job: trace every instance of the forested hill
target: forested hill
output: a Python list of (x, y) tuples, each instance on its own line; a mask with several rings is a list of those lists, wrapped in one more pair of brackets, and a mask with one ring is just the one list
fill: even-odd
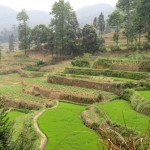
[[(111, 5), (107, 4), (96, 4), (98, 5), (94, 5), (81, 8), (76, 11), (78, 20), (79, 20), (80, 26), (82, 27), (86, 24), (91, 24), (93, 21), (94, 17), (99, 16), (99, 15), (102, 11), (105, 17), (107, 17), (114, 9)], [(5, 6), (0, 6), (0, 29), (3, 28), (10, 28), (13, 26), (11, 25), (17, 24), (16, 16), (18, 12), (9, 7)], [(27, 15), (28, 14), (30, 19), (29, 21), (29, 25), (32, 27), (39, 24), (45, 24), (45, 25), (49, 24), (51, 18), (48, 12), (46, 12), (39, 10), (30, 10), (32, 11), (27, 11)]]
[(101, 4), (93, 5), (81, 8), (76, 11), (76, 12), (78, 19), (79, 22), (81, 27), (82, 27), (86, 24), (92, 24), (93, 22), (94, 17), (98, 17), (100, 15), (101, 11), (107, 19), (107, 16), (113, 12), (115, 8), (108, 4), (102, 3)]

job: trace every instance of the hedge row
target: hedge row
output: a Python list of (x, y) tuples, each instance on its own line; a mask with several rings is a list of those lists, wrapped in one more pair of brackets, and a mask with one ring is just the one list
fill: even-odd
[(150, 74), (149, 73), (139, 72), (122, 71), (118, 70), (102, 69), (97, 69), (85, 68), (66, 68), (65, 71), (65, 73), (70, 74), (85, 75), (96, 76), (105, 75), (103, 76), (114, 77), (125, 78), (139, 80), (143, 79), (150, 78)]
[(122, 98), (130, 102), (131, 105), (134, 110), (136, 110), (136, 111), (144, 114), (150, 116), (150, 100), (148, 100), (143, 97), (138, 93), (132, 89), (128, 89), (124, 90), (122, 94)]
[[(125, 68), (126, 71), (128, 69), (134, 72), (136, 67), (136, 71), (141, 71), (150, 72), (150, 60), (136, 60), (120, 59), (113, 59), (99, 58), (93, 65), (94, 68), (96, 68), (100, 66), (109, 67), (109, 68), (118, 65), (119, 67), (119, 65), (127, 67), (128, 65), (129, 67), (130, 68)], [(123, 70), (125, 69), (119, 69), (119, 68), (116, 70)]]
[(106, 63), (111, 64), (138, 64), (145, 63), (149, 64), (150, 62), (150, 60), (136, 60), (122, 59), (110, 59), (102, 58), (98, 58), (96, 62), (94, 63), (96, 64), (100, 64), (98, 65), (104, 64), (108, 64)]

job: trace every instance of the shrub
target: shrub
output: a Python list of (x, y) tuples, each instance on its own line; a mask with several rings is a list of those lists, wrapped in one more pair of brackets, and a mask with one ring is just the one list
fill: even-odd
[(111, 51), (121, 51), (122, 49), (118, 46), (112, 46), (110, 47)]
[(150, 48), (150, 44), (148, 43), (143, 43), (143, 49), (145, 50), (149, 50)]
[(111, 65), (110, 61), (108, 61), (108, 59), (99, 58), (94, 62), (93, 67), (95, 68), (99, 65), (105, 66), (106, 67), (110, 67)]
[(139, 48), (137, 46), (133, 45), (129, 47), (129, 50), (135, 51)]
[(71, 62), (71, 63), (73, 66), (82, 67), (90, 67), (90, 65), (89, 61), (86, 60), (78, 57), (76, 59)]
[(44, 62), (40, 60), (40, 61), (37, 62), (37, 66), (40, 66), (45, 64), (45, 62)]
[(100, 46), (99, 49), (100, 52), (106, 52), (106, 48), (104, 46)]

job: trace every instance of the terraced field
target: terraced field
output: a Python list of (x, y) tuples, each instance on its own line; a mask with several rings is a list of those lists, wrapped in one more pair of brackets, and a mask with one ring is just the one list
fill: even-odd
[[(9, 112), (8, 116), (10, 121), (14, 121), (14, 126), (13, 141), (17, 140), (18, 136), (23, 130), (26, 125), (29, 137), (33, 140), (34, 145), (34, 149), (38, 149), (40, 144), (40, 138), (35, 131), (33, 122), (35, 115), (45, 110), (38, 120), (39, 127), (48, 138), (48, 142), (44, 150), (52, 149), (53, 150), (94, 150), (103, 149), (101, 137), (94, 131), (101, 126), (95, 122), (93, 124), (92, 129), (86, 127), (83, 122), (80, 116), (83, 111), (87, 110), (91, 107), (96, 109), (87, 116), (87, 122), (92, 120), (88, 119), (93, 116), (98, 120), (105, 126), (107, 123), (105, 118), (101, 118), (101, 111), (107, 115), (116, 126), (126, 127), (136, 132), (138, 136), (144, 135), (150, 126), (149, 109), (150, 103), (147, 101), (140, 106), (135, 104), (139, 104), (141, 99), (134, 100), (133, 96), (132, 104), (128, 103), (129, 98), (126, 94), (127, 101), (118, 98), (123, 98), (122, 93), (125, 89), (120, 87), (120, 85), (126, 84), (127, 88), (136, 88), (132, 86), (140, 87), (141, 82), (145, 86), (144, 82), (140, 79), (143, 79), (143, 74), (146, 80), (149, 76), (149, 72), (135, 72), (117, 71), (109, 69), (104, 70), (88, 68), (75, 68), (71, 67), (71, 69), (68, 73), (64, 71), (60, 73), (59, 68), (64, 68), (70, 65), (69, 61), (65, 62), (66, 66), (63, 66), (60, 62), (59, 64), (41, 67), (40, 70), (50, 68), (54, 71), (57, 70), (56, 72), (52, 72), (28, 71), (21, 69), (30, 65), (36, 65), (38, 60), (29, 57), (27, 58), (10, 55), (7, 59), (4, 59), (1, 65), (3, 72), (6, 66), (10, 64), (11, 68), (7, 68), (8, 70), (13, 68), (19, 69), (19, 73), (0, 75), (0, 100), (7, 98), (11, 101), (23, 101), (35, 104), (40, 104), (37, 113), (37, 109), (21, 108), (22, 112), (27, 111), (27, 114), (16, 111)], [(147, 89), (147, 91), (136, 91), (141, 95), (150, 101), (150, 90), (146, 86), (142, 89)], [(70, 102), (68, 103), (59, 102), (58, 108), (53, 109), (47, 109), (47, 107), (52, 107), (55, 105), (47, 105), (57, 99), (60, 101)], [(55, 77), (64, 77), (65, 82), (62, 80), (54, 81), (54, 78), (51, 78), (53, 81), (48, 83), (48, 75)], [(43, 93), (48, 93), (48, 96), (43, 96), (39, 91), (33, 91), (33, 89), (38, 87), (39, 88), (43, 88)], [(103, 83), (106, 87), (104, 90), (98, 89)], [(142, 108), (146, 108), (146, 115), (142, 115)], [(137, 112), (136, 112), (133, 104), (139, 106)], [(65, 99), (61, 98), (60, 94), (67, 95)], [(85, 106), (75, 105), (76, 102)], [(86, 103), (89, 99), (93, 101), (90, 103)], [(59, 99), (53, 95), (60, 96)], [(20, 104), (15, 106), (20, 108)], [(5, 63), (4, 60), (10, 62)], [(76, 81), (80, 84), (75, 84)], [(115, 93), (116, 90), (120, 91)], [(13, 106), (6, 106), (7, 107), (13, 107)], [(109, 91), (110, 87), (112, 91)], [(77, 98), (79, 99), (79, 103), (78, 102)], [(56, 66), (57, 68), (52, 68)], [(85, 81), (90, 81), (89, 83)]]
[(97, 150), (101, 148), (98, 136), (95, 132), (85, 126), (80, 118), (80, 114), (85, 108), (85, 107), (77, 105), (68, 104), (64, 103), (60, 103), (58, 107), (58, 108), (51, 110), (46, 111), (39, 119), (38, 122), (39, 126), (44, 133), (45, 133), (48, 138), (48, 142), (46, 147), (45, 150), (50, 150), (48, 149), (57, 150), (71, 150), (69, 149), (80, 150), (86, 149), (93, 150)]
[(116, 100), (114, 101), (101, 104), (99, 104), (99, 108), (105, 112), (112, 121), (120, 125), (125, 126), (126, 124), (127, 128), (128, 128), (138, 132), (141, 134), (145, 134), (150, 126), (150, 118), (147, 116), (141, 114), (133, 110), (129, 104), (129, 103), (123, 100)]

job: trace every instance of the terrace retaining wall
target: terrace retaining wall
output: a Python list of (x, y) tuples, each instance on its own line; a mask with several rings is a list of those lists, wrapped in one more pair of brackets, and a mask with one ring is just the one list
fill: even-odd
[(120, 94), (122, 90), (124, 85), (122, 83), (118, 84), (110, 83), (106, 83), (94, 82), (83, 80), (75, 79), (71, 79), (63, 77), (57, 76), (49, 76), (47, 81), (50, 83), (59, 84), (67, 85), (72, 86), (77, 86), (86, 88), (90, 88), (99, 90), (104, 91), (115, 93), (115, 94), (120, 95)]

